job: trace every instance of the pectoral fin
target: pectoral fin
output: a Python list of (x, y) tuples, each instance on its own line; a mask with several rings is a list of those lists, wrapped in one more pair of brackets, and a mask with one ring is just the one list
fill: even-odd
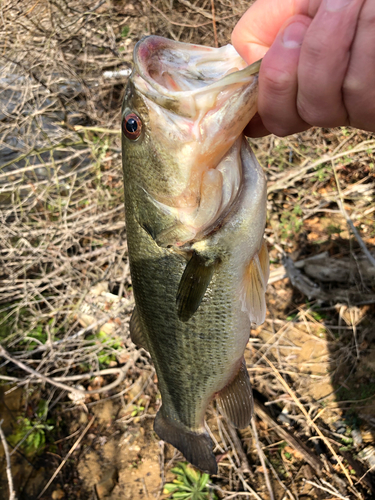
[(142, 348), (148, 351), (146, 341), (142, 331), (138, 313), (136, 307), (135, 307), (132, 314), (129, 325), (130, 335), (132, 341), (138, 348)]
[(181, 321), (184, 322), (188, 321), (198, 309), (214, 273), (216, 265), (216, 261), (211, 261), (195, 252), (194, 252), (183, 273), (178, 289), (176, 301), (178, 316)]
[(245, 361), (243, 360), (239, 371), (234, 380), (225, 387), (217, 396), (218, 401), (223, 412), (230, 422), (236, 427), (241, 429), (247, 427), (251, 420), (253, 413), (253, 396)]
[(259, 251), (251, 260), (248, 264), (245, 271), (243, 281), (240, 292), (240, 298), (242, 305), (242, 310), (248, 313), (251, 322), (256, 325), (260, 325), (265, 321), (266, 309), (265, 294), (267, 283), (269, 276), (269, 263), (267, 247), (264, 240)]

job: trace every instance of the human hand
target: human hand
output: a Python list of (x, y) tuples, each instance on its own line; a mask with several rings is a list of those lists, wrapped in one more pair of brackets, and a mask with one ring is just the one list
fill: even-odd
[(249, 65), (264, 56), (259, 75), (258, 115), (249, 123), (245, 132), (249, 136), (258, 137), (272, 133), (283, 136), (305, 130), (312, 126), (331, 127), (347, 125), (375, 132), (375, 0), (257, 0), (237, 23), (232, 35), (232, 44)]

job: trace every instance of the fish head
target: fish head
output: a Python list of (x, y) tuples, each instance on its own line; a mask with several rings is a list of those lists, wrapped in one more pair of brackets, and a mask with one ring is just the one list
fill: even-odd
[(182, 43), (151, 35), (138, 42), (134, 51), (134, 68), (126, 90), (122, 114), (124, 181), (135, 183), (151, 197), (162, 213), (173, 213), (175, 219), (188, 228), (189, 240), (207, 232), (227, 211), (240, 190), (241, 170), (239, 149), (243, 130), (257, 110), (257, 74), (260, 62), (248, 67), (231, 45), (215, 48)]

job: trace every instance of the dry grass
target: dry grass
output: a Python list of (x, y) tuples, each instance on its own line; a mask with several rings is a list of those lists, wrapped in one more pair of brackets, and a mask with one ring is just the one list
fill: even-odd
[[(133, 45), (143, 34), (158, 34), (182, 41), (210, 45), (228, 43), (233, 26), (249, 4), (230, 0), (160, 0), (91, 2), (35, 0), (1, 4), (0, 64), (2, 69), (0, 86), (0, 321), (2, 400), (3, 428), (12, 443), (11, 459), (15, 483), (23, 486), (25, 495), (36, 498), (60, 466), (61, 471), (43, 498), (51, 498), (51, 492), (62, 490), (72, 498), (94, 498), (89, 480), (81, 473), (88, 465), (87, 450), (96, 451), (99, 482), (102, 463), (119, 471), (118, 480), (111, 498), (136, 498), (162, 497), (162, 481), (173, 479), (169, 469), (182, 457), (168, 446), (159, 446), (150, 426), (159, 402), (152, 367), (145, 352), (136, 351), (128, 336), (128, 322), (133, 303), (126, 249), (120, 150), (119, 115), (126, 77), (108, 75), (104, 72), (129, 69)], [(372, 498), (375, 491), (371, 457), (374, 447), (375, 345), (374, 272), (345, 219), (347, 215), (374, 256), (375, 170), (375, 137), (367, 133), (344, 128), (335, 130), (314, 130), (283, 139), (271, 137), (251, 141), (260, 162), (266, 169), (269, 183), (267, 239), (273, 267), (268, 295), (269, 312), (266, 323), (254, 332), (245, 356), (256, 393), (256, 426), (237, 434), (213, 406), (208, 415), (217, 454), (222, 454), (218, 477), (211, 480), (219, 498)], [(38, 481), (32, 476), (41, 460), (34, 452), (24, 461), (25, 443), (47, 419), (38, 409), (39, 400), (45, 401), (55, 429), (52, 434), (41, 428), (48, 441), (43, 453), (45, 468)], [(12, 441), (20, 414), (31, 422), (30, 428), (17, 443)], [(129, 477), (130, 465), (143, 479), (141, 490)], [(156, 463), (157, 475), (148, 483), (146, 465)], [(309, 259), (319, 254), (323, 261), (321, 273)], [(121, 460), (102, 446), (114, 442)], [(98, 417), (85, 439), (83, 433), (94, 414)], [(70, 452), (80, 465), (74, 468), (69, 460)], [(0, 486), (6, 491), (6, 476), (0, 478)], [(299, 262), (295, 267), (285, 256)]]

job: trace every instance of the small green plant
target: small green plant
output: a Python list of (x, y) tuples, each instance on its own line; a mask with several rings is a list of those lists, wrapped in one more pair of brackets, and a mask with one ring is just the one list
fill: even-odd
[(313, 176), (314, 181), (323, 182), (327, 182), (331, 175), (331, 173), (329, 169), (330, 168), (325, 165), (324, 164), (321, 168), (317, 169), (317, 170), (314, 177)]
[(284, 455), (287, 460), (291, 460), (292, 458), (292, 457), (291, 453), (287, 452), (284, 452)]
[(133, 408), (131, 413), (131, 417), (135, 417), (141, 414), (145, 409), (145, 408), (143, 405), (143, 401), (142, 399), (139, 401), (139, 405), (133, 405), (132, 408)]
[(164, 486), (164, 494), (172, 494), (172, 499), (191, 500), (217, 500), (216, 496), (212, 491), (208, 483), (210, 478), (208, 474), (200, 472), (194, 469), (186, 463), (179, 463), (178, 466), (170, 470), (178, 477), (171, 483), (166, 483)]
[(343, 231), (339, 225), (336, 225), (332, 223), (328, 225), (326, 229), (328, 235), (338, 234), (338, 235)]
[(9, 436), (9, 441), (12, 446), (16, 446), (20, 443), (20, 448), (27, 454), (33, 454), (38, 452), (44, 447), (46, 440), (46, 433), (53, 429), (53, 425), (50, 425), (52, 420), (46, 420), (48, 412), (48, 403), (44, 400), (39, 400), (38, 407), (36, 414), (38, 418), (34, 420), (24, 417), (18, 418), (17, 426), (13, 434)]
[(102, 330), (99, 331), (99, 332), (93, 335), (89, 335), (86, 340), (93, 340), (95, 344), (103, 344), (103, 349), (98, 354), (98, 360), (101, 365), (108, 366), (111, 362), (116, 360), (116, 356), (111, 351), (120, 349), (122, 345), (120, 338), (115, 338), (109, 334)]
[(310, 310), (309, 313), (317, 322), (319, 322), (325, 319), (326, 317), (327, 316), (323, 313), (316, 311), (314, 311)]
[(40, 450), (44, 447), (46, 439), (45, 435), (46, 431), (52, 430), (53, 426), (43, 423), (36, 423), (26, 418), (20, 418), (18, 421), (17, 427), (14, 433), (9, 437), (9, 441), (14, 447), (21, 441), (23, 441), (20, 447), (28, 454), (32, 454)]
[[(45, 344), (47, 340), (47, 334), (44, 330), (44, 329), (43, 325), (38, 325), (33, 329), (32, 329), (28, 335), (29, 339), (35, 339), (40, 342), (40, 343)], [(34, 347), (38, 343), (36, 342), (30, 341), (30, 346)]]
[(121, 37), (126, 38), (128, 35), (130, 30), (129, 26), (125, 25), (122, 29), (121, 33)]
[(299, 313), (294, 313), (292, 314), (288, 316), (287, 316), (286, 320), (287, 318), (287, 321), (293, 321), (297, 318), (298, 314)]

